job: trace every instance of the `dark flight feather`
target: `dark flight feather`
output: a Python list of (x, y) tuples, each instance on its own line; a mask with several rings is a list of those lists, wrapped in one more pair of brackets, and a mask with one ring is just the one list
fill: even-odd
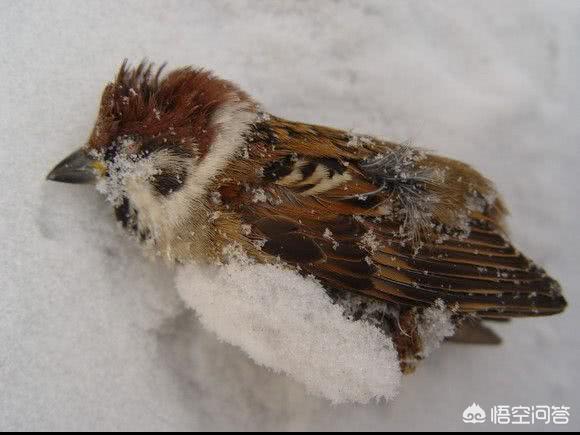
[[(265, 240), (264, 252), (279, 257), (316, 277), (329, 289), (354, 292), (406, 307), (428, 307), (441, 300), (458, 314), (477, 314), (490, 318), (548, 315), (561, 312), (566, 304), (557, 282), (513, 247), (506, 236), (503, 227), (504, 206), (489, 181), (465, 164), (425, 153), (414, 148), (366, 138), (354, 147), (347, 133), (327, 128), (290, 122), (272, 117), (269, 121), (256, 125), (250, 140), (250, 159), (266, 168), (262, 177), (247, 180), (252, 184), (266, 190), (273, 201), (256, 204), (242, 194), (236, 198), (241, 215), (253, 228), (254, 238)], [(230, 168), (232, 172), (248, 172), (239, 161)], [(275, 137), (276, 147), (263, 143), (263, 137)]]

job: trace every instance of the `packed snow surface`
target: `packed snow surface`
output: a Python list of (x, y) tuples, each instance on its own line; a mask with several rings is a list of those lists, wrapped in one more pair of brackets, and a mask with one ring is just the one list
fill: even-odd
[[(580, 314), (577, 301), (580, 196), (579, 169), (580, 57), (580, 4), (576, 1), (403, 1), (327, 2), (211, 1), (43, 2), (3, 1), (0, 17), (0, 100), (0, 186), (2, 250), (0, 256), (0, 430), (153, 430), (252, 429), (291, 430), (465, 430), (461, 413), (474, 402), (486, 410), (495, 405), (564, 405), (572, 407), (572, 420), (564, 429), (579, 429)], [(141, 256), (138, 247), (115, 225), (111, 206), (93, 189), (45, 182), (44, 176), (59, 160), (85, 142), (92, 127), (101, 91), (125, 57), (135, 62), (145, 57), (174, 66), (193, 64), (208, 68), (235, 82), (261, 102), (267, 111), (283, 117), (404, 141), (470, 163), (495, 182), (511, 211), (510, 228), (515, 244), (560, 280), (571, 305), (564, 315), (551, 318), (529, 319), (493, 326), (505, 343), (494, 348), (445, 344), (420, 365), (416, 373), (402, 379), (396, 401), (337, 405), (311, 395), (301, 383), (254, 363), (241, 349), (219, 340), (181, 301), (174, 287), (174, 272)], [(481, 429), (506, 429), (487, 422)], [(353, 147), (366, 136), (353, 136)]]

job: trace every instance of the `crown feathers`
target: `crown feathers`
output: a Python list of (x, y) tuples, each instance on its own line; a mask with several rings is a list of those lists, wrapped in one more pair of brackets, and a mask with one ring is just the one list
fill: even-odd
[(158, 144), (177, 141), (195, 150), (196, 155), (203, 157), (207, 152), (217, 133), (211, 121), (218, 109), (229, 102), (251, 101), (249, 97), (236, 86), (230, 82), (217, 78), (209, 71), (187, 67), (174, 70), (164, 75), (165, 63), (157, 68), (151, 63), (143, 61), (135, 67), (129, 67), (126, 59), (121, 66), (114, 81), (106, 86), (102, 96), (98, 118), (87, 147), (101, 152), (118, 137), (131, 136), (146, 138)]

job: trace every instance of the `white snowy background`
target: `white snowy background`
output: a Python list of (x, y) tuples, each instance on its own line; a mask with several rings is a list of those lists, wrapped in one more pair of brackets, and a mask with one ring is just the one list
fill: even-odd
[[(571, 405), (572, 419), (567, 429), (580, 428), (580, 311), (578, 307), (580, 179), (580, 1), (449, 1), (297, 2), (289, 1), (55, 2), (0, 1), (0, 225), (0, 429), (96, 430), (303, 429), (369, 430), (474, 429), (461, 423), (462, 410), (475, 401), (485, 408), (495, 405)], [(497, 327), (506, 342), (496, 349), (446, 344), (402, 383), (400, 398), (388, 404), (337, 406), (307, 395), (301, 385), (253, 364), (241, 351), (218, 341), (183, 306), (176, 294), (171, 271), (142, 257), (116, 227), (109, 205), (91, 188), (44, 182), (50, 166), (87, 140), (102, 88), (125, 57), (137, 61), (145, 57), (174, 67), (189, 64), (204, 66), (241, 85), (275, 115), (413, 142), (470, 163), (494, 180), (511, 208), (510, 227), (516, 244), (561, 281), (571, 305), (564, 315), (536, 320), (521, 320)], [(476, 429), (498, 429), (488, 424)]]

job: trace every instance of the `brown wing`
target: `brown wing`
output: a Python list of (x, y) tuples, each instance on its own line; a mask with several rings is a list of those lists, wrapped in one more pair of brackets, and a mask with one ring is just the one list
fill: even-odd
[(317, 277), (328, 289), (355, 292), (405, 306), (428, 306), (440, 299), (460, 313), (477, 313), (489, 318), (556, 314), (566, 307), (558, 283), (516, 250), (505, 237), (501, 221), (505, 211), (491, 184), (473, 169), (459, 162), (427, 154), (410, 147), (358, 136), (327, 128), (289, 122), (273, 117), (256, 125), (248, 138), (248, 157), (233, 164), (227, 174), (235, 173), (242, 183), (222, 180), (222, 195), (243, 218), (249, 237), (268, 255), (278, 257)]

